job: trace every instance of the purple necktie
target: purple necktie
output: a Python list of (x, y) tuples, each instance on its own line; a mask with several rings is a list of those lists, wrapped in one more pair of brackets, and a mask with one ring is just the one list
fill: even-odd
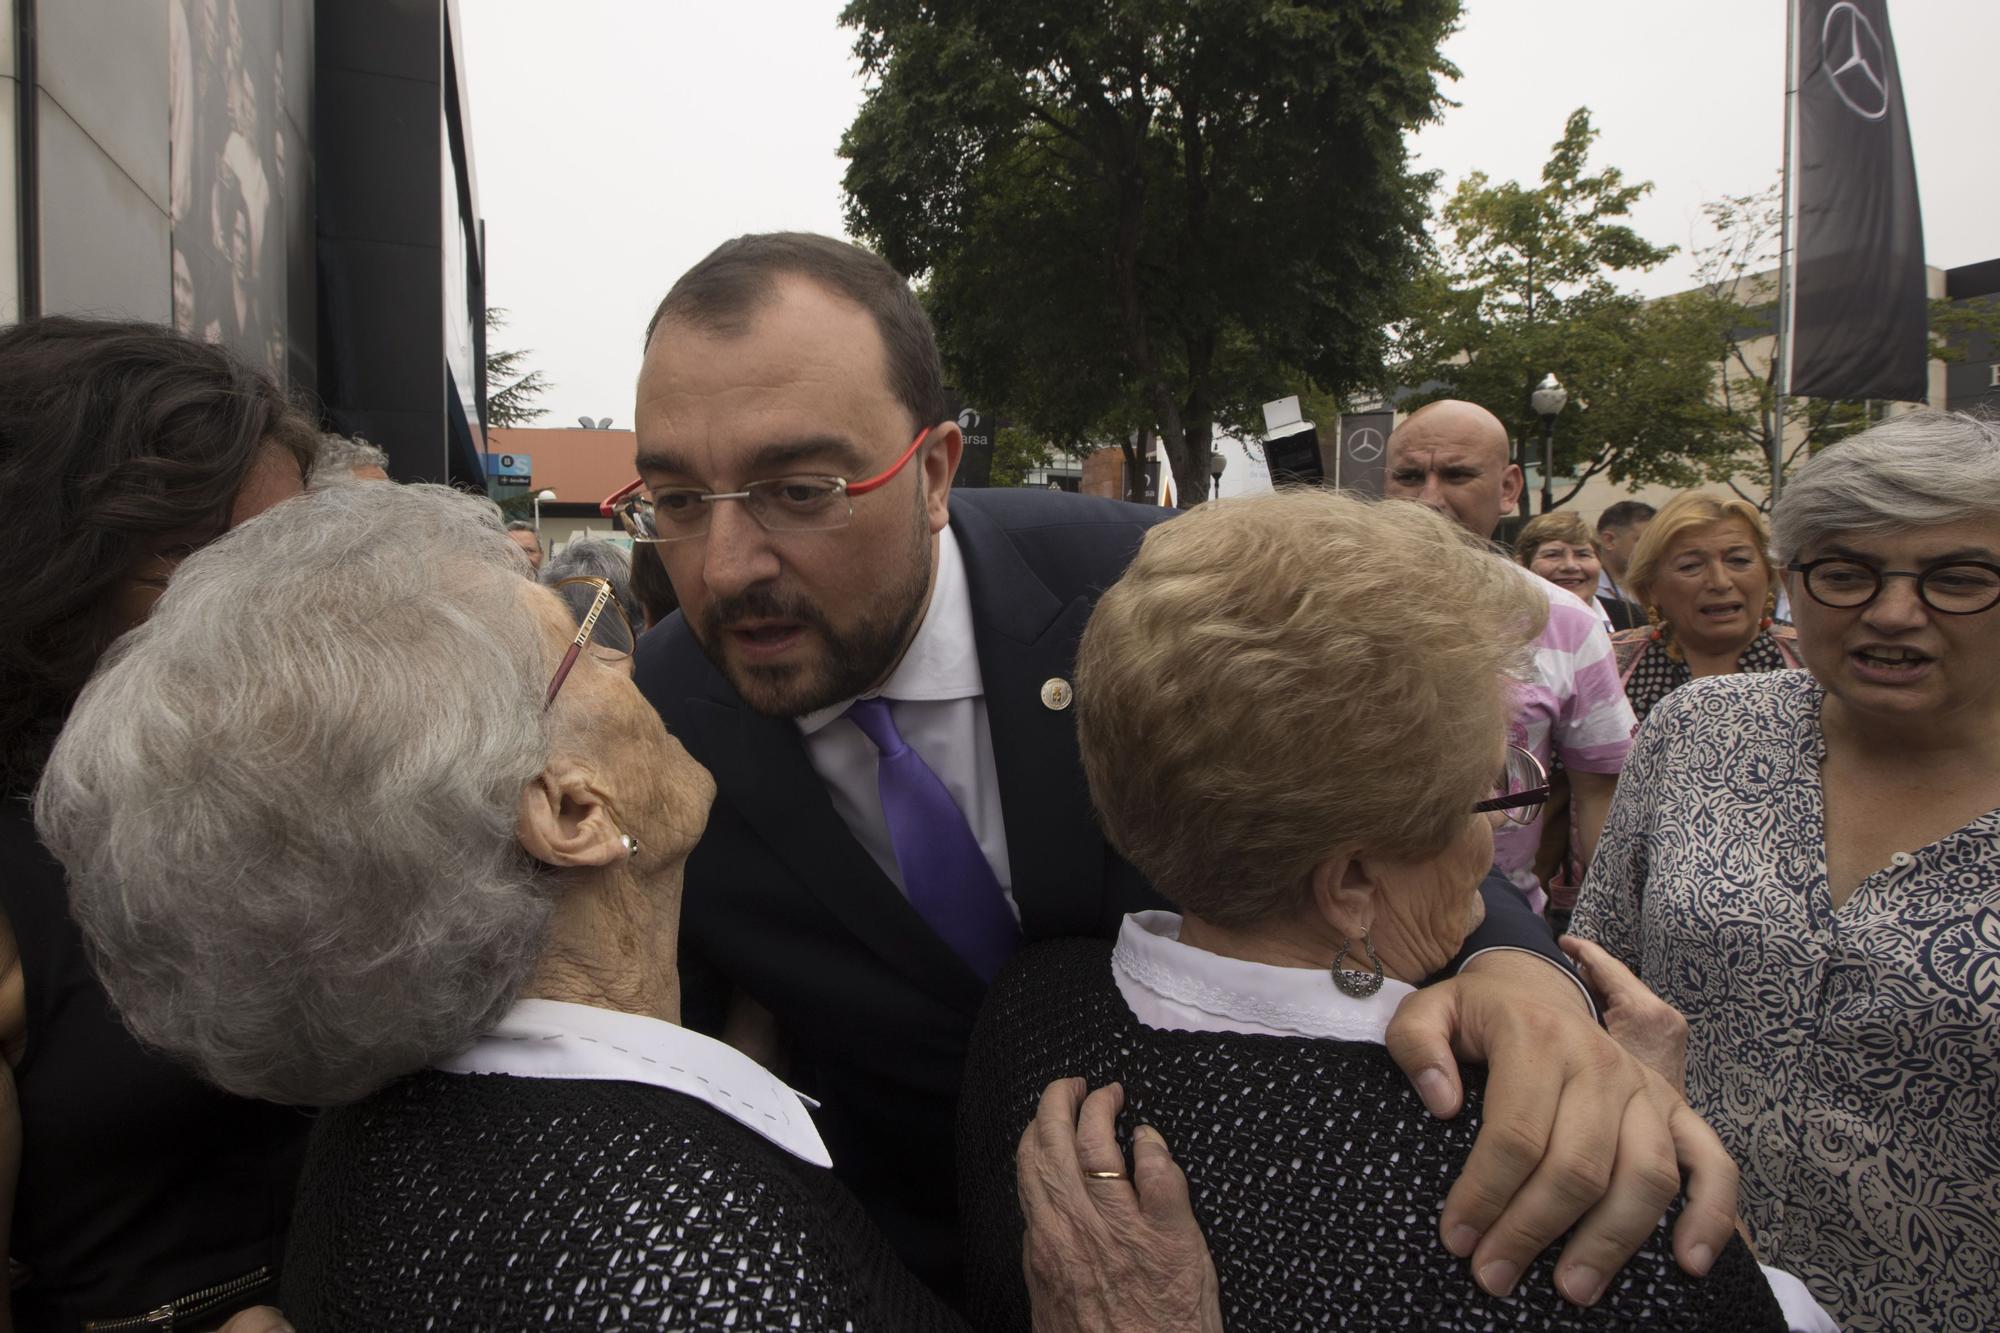
[(1020, 932), (999, 884), (964, 815), (937, 774), (907, 745), (895, 726), (888, 698), (858, 699), (846, 713), (879, 751), (878, 785), (888, 830), (908, 899), (931, 928), (987, 983), (1020, 945)]

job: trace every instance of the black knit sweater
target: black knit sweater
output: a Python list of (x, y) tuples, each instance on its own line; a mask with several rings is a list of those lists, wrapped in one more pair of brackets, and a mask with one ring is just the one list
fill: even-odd
[(959, 1330), (963, 1328), (896, 1259), (856, 1202), (829, 1172), (805, 1164), (703, 1103), (667, 1090), (630, 1083), (427, 1072), (408, 1077), (360, 1103), (324, 1113), (311, 1136), (284, 1273), (282, 1308), (300, 1330), (481, 1329)]
[(1073, 940), (1041, 944), (1016, 958), (990, 990), (973, 1036), (959, 1114), (961, 1207), (968, 1254), (969, 1310), (982, 1330), (1015, 1330), (1029, 1327), (1021, 1264), (1021, 1219), (1015, 1193), (1014, 1149), (1047, 1083), (1079, 1074), (1094, 1088), (1116, 1080), (1126, 1090), (1121, 1138), (1142, 1122), (1158, 1128), (1188, 1177), (1193, 1205), (1217, 1267), (1224, 1323), (1231, 1333), (1292, 1329), (1411, 1330), (1727, 1329), (1734, 1333), (1786, 1327), (1780, 1309), (1746, 1247), (1733, 1239), (1704, 1280), (1687, 1277), (1675, 1265), (1667, 1223), (1625, 1267), (1596, 1308), (1571, 1307), (1553, 1291), (1554, 1251), (1538, 1258), (1506, 1301), (1486, 1296), (1437, 1238), (1438, 1212), (1479, 1128), (1483, 1071), (1465, 1070), (1467, 1109), (1450, 1122), (1431, 1117), (1383, 1047), (1368, 1043), (1149, 1029), (1138, 1022), (1117, 989), (1105, 942)]

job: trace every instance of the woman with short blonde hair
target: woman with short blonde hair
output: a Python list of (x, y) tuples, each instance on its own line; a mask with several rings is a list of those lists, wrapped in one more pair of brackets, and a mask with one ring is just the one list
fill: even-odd
[(1621, 598), (1603, 595), (1598, 590), (1603, 567), (1595, 538), (1579, 514), (1568, 509), (1537, 515), (1524, 526), (1515, 541), (1515, 556), (1523, 567), (1565, 589), (1596, 612), (1607, 633), (1634, 628), (1644, 623), (1639, 609)]
[[(1509, 682), (1548, 611), (1547, 594), (1452, 523), (1421, 506), (1296, 490), (1211, 503), (1151, 530), (1127, 574), (1101, 597), (1079, 647), (1076, 684), (1079, 751), (1109, 841), (1181, 909), (1126, 916), (1117, 941), (1055, 940), (1026, 951), (994, 983), (973, 1038), (960, 1105), (961, 1192), (973, 1318), (983, 1329), (1025, 1328), (1014, 1149), (1047, 1082), (1063, 1075), (1119, 1086), (1127, 1128), (1150, 1123), (1172, 1143), (1213, 1254), (1227, 1329), (1576, 1327), (1543, 1255), (1504, 1297), (1478, 1290), (1436, 1238), (1436, 1194), (1471, 1148), (1473, 1116), (1442, 1121), (1427, 1115), (1383, 1046), (1389, 1016), (1420, 982), (1449, 969), (1488, 901), (1520, 900), (1505, 877), (1491, 874), (1493, 818), (1532, 815), (1547, 791), (1508, 751)], [(1773, 1295), (1741, 1241), (1732, 1241), (1702, 1281), (1683, 1276), (1660, 1229), (1619, 1276), (1579, 1294), (1606, 1327), (1783, 1328)]]
[(1658, 511), (1639, 541), (1628, 567), (1626, 585), (1643, 604), (1650, 626), (1613, 635), (1620, 674), (1636, 716), (1641, 722), (1663, 697), (1697, 677), (1790, 669), (1799, 666), (1792, 630), (1774, 625), (1779, 583), (1771, 556), (1769, 532), (1757, 508), (1738, 498), (1691, 492), (1678, 495)]

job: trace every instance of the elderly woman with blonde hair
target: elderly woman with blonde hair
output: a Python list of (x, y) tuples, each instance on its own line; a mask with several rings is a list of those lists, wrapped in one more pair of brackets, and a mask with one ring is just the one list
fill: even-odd
[[(974, 1034), (960, 1114), (961, 1183), (975, 1319), (992, 1329), (1026, 1326), (1014, 1150), (1049, 1080), (1072, 1075), (1104, 1088), (1126, 1137), (1152, 1125), (1172, 1144), (1215, 1259), (1224, 1325), (1234, 1333), (1293, 1328), (1416, 1329), (1647, 1327), (1746, 1330), (1786, 1326), (1772, 1287), (1740, 1241), (1732, 1241), (1701, 1280), (1678, 1270), (1664, 1223), (1621, 1273), (1605, 1275), (1578, 1308), (1557, 1295), (1554, 1259), (1541, 1256), (1507, 1296), (1482, 1292), (1432, 1236), (1442, 1191), (1471, 1151), (1483, 1080), (1468, 1079), (1468, 1114), (1447, 1122), (1428, 1116), (1383, 1046), (1398, 1002), (1451, 965), (1491, 894), (1514, 891), (1490, 870), (1495, 819), (1530, 816), (1546, 793), (1507, 776), (1508, 681), (1547, 612), (1546, 594), (1428, 509), (1302, 490), (1209, 504), (1151, 531), (1128, 573), (1101, 598), (1081, 642), (1077, 682), (1079, 743), (1091, 793), (1111, 841), (1181, 909), (1128, 916), (1115, 943), (1058, 940), (1026, 951), (995, 984)], [(1116, 1188), (1125, 1165), (1117, 1152), (1083, 1160), (1091, 1178)]]
[(1779, 588), (1766, 525), (1755, 507), (1740, 499), (1690, 492), (1675, 497), (1657, 512), (1638, 542), (1628, 568), (1626, 585), (1642, 603), (1650, 626), (1613, 635), (1614, 650), (1629, 702), (1641, 723), (1661, 698), (1697, 677), (1782, 670), (1800, 666), (1792, 630), (1774, 623)]

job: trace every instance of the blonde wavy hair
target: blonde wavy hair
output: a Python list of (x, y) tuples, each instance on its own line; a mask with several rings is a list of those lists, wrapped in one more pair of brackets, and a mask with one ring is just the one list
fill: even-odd
[(1730, 521), (1742, 522), (1748, 529), (1774, 589), (1780, 584), (1770, 551), (1770, 534), (1757, 507), (1741, 499), (1702, 492), (1683, 492), (1661, 507), (1643, 532), (1628, 564), (1625, 585), (1644, 604), (1650, 603), (1661, 565), (1675, 541), (1685, 534)]
[(1492, 790), (1512, 706), (1508, 679), (1547, 617), (1547, 598), (1530, 579), (1454, 524), (1413, 503), (1365, 501), (1333, 492), (1297, 489), (1210, 503), (1150, 531), (1130, 569), (1100, 600), (1082, 639), (1077, 666), (1078, 735), (1092, 798), (1111, 843), (1182, 909), (1218, 925), (1246, 925), (1300, 903), (1313, 865), (1344, 846), (1409, 860), (1434, 856), (1462, 831), (1473, 804)]

